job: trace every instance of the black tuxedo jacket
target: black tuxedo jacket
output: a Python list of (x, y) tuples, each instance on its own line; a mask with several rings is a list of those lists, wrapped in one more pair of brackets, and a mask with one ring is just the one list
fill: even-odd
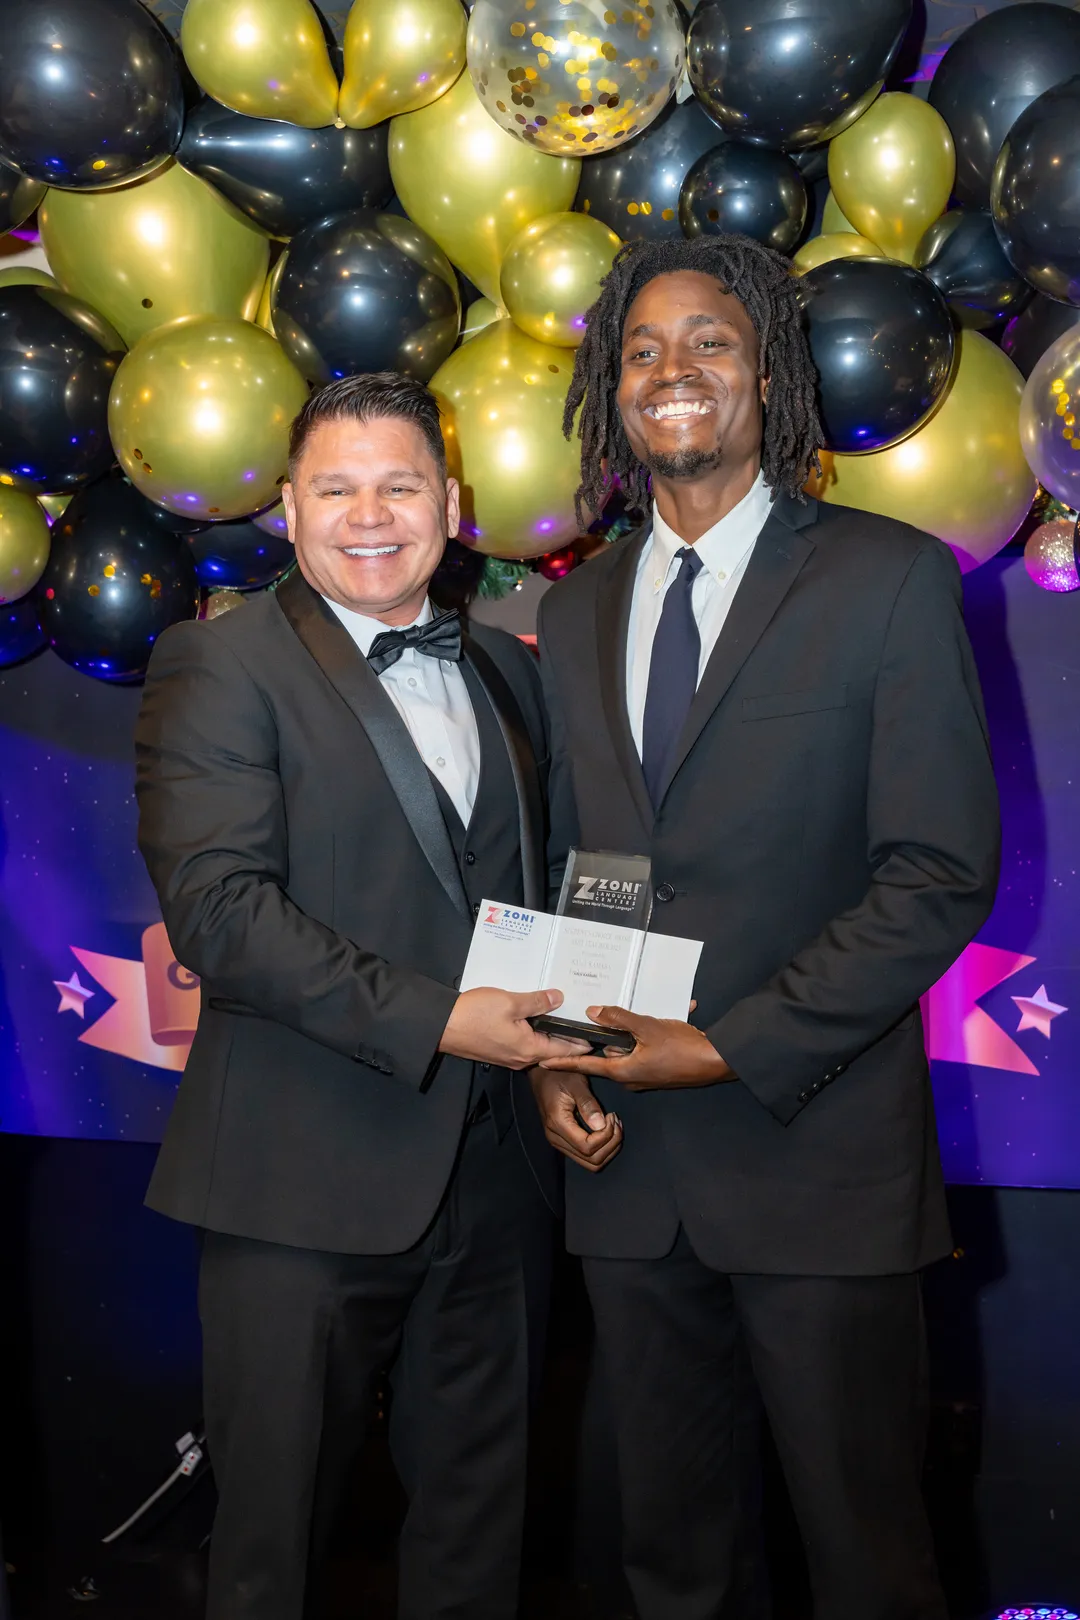
[(722, 1270), (753, 1273), (878, 1274), (911, 1270), (947, 1252), (949, 1240), (918, 999), (952, 962), (989, 914), (998, 874), (999, 814), (978, 681), (962, 619), (959, 571), (945, 545), (901, 523), (843, 508), (780, 498), (762, 531), (692, 705), (667, 791), (653, 813), (626, 712), (625, 659), (634, 576), (647, 532), (630, 536), (547, 592), (541, 606), (541, 660), (551, 728), (551, 848), (556, 880), (569, 844), (651, 855), (655, 890), (653, 930), (704, 940), (693, 1016), (740, 1078), (702, 1090), (630, 1094), (610, 1082), (598, 1082), (598, 1097), (625, 1121), (620, 1156), (598, 1176), (567, 1167), (567, 1214), (571, 1248), (595, 1256), (648, 1258), (665, 1254), (682, 1222), (702, 1259)]
[[(399, 1253), (421, 1237), (438, 1207), (457, 1154), (472, 1077), (470, 1062), (436, 1055), (471, 939), (473, 915), (431, 779), (392, 703), (344, 628), (297, 571), (279, 590), (209, 623), (184, 623), (165, 632), (154, 649), (137, 729), (139, 839), (177, 958), (203, 981), (201, 1018), (147, 1199), (154, 1209), (212, 1230), (313, 1249), (352, 1253)], [(514, 637), (478, 626), (465, 638), (466, 656), (493, 704), (515, 777), (526, 904), (543, 904), (542, 771), (546, 771), (546, 732), (535, 662)], [(538, 1178), (553, 1174), (526, 1080), (517, 1116)]]

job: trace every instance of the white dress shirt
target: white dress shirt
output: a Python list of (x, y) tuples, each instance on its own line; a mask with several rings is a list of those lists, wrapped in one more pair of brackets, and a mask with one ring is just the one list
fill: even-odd
[[(478, 787), (480, 767), (480, 747), (476, 719), (460, 664), (418, 653), (414, 648), (406, 648), (401, 657), (378, 677), (405, 724), (424, 763), (448, 794), (465, 826), (469, 825)], [(410, 626), (389, 626), (376, 619), (360, 614), (324, 597), (365, 658), (377, 634)], [(430, 600), (426, 600), (413, 624), (424, 625), (434, 616)]]
[[(759, 534), (770, 513), (773, 497), (760, 472), (746, 496), (725, 516), (703, 534), (692, 548), (704, 564), (693, 583), (691, 602), (701, 641), (698, 685), (715, 646)], [(626, 680), (628, 715), (639, 758), (642, 751), (643, 723), (653, 643), (667, 591), (682, 567), (675, 554), (686, 544), (668, 525), (653, 505), (651, 540), (644, 545), (637, 569), (628, 630)]]

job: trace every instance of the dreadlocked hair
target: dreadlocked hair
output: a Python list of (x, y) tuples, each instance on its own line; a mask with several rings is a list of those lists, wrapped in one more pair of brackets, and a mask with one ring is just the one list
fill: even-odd
[(802, 490), (824, 441), (816, 403), (817, 377), (802, 324), (796, 281), (787, 258), (748, 236), (720, 234), (685, 239), (628, 242), (620, 249), (586, 318), (585, 337), (578, 349), (563, 416), (563, 434), (570, 439), (578, 409), (582, 481), (576, 495), (577, 516), (584, 526), (600, 513), (617, 479), (630, 505), (644, 507), (649, 498), (649, 474), (631, 450), (617, 404), (624, 322), (635, 297), (654, 278), (677, 271), (698, 271), (713, 277), (744, 306), (759, 338), (759, 376), (770, 378), (762, 448), (762, 472), (770, 489), (803, 499)]

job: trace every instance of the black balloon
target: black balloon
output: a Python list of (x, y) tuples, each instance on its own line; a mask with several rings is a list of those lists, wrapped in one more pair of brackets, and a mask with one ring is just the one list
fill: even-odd
[(307, 129), (273, 120), (246, 117), (206, 98), (188, 117), (176, 156), (183, 166), (207, 180), (271, 236), (287, 239), (325, 216), (358, 207), (384, 208), (392, 194), (388, 152), (388, 123), (362, 130), (325, 128)]
[(187, 541), (194, 560), (200, 584), (213, 589), (253, 590), (267, 586), (280, 578), (295, 560), (295, 552), (287, 538), (265, 531), (248, 518), (238, 521), (215, 523), (190, 534)]
[(917, 248), (914, 263), (940, 289), (963, 326), (984, 330), (1002, 318), (1019, 313), (1032, 294), (1029, 286), (1012, 267), (1000, 246), (991, 216), (984, 211), (956, 209), (944, 214), (928, 228)]
[(947, 122), (956, 148), (955, 198), (980, 208), (988, 207), (993, 166), (1006, 135), (1021, 113), (1041, 94), (1064, 80), (1080, 73), (1080, 15), (1065, 6), (1036, 0), (1030, 4), (1005, 6), (980, 18), (964, 31), (944, 55), (930, 84), (928, 100)]
[(0, 158), (33, 179), (70, 190), (106, 187), (151, 171), (177, 147), (185, 108), (177, 50), (161, 26), (134, 0), (7, 0), (0, 30)]
[(124, 351), (120, 336), (90, 306), (58, 289), (33, 285), (15, 285), (0, 289), (0, 467), (18, 486), (36, 493), (69, 493), (104, 472), (115, 459), (108, 434), (107, 411), (110, 386)]
[(680, 103), (673, 98), (658, 118), (641, 133), (609, 153), (583, 160), (575, 209), (599, 218), (624, 240), (678, 238), (682, 235), (678, 216), (679, 194), (686, 174), (697, 159), (726, 139), (694, 97)]
[(6, 668), (21, 662), (44, 649), (48, 642), (40, 622), (41, 596), (37, 589), (16, 601), (0, 605), (0, 668)]
[(299, 370), (314, 383), (362, 371), (397, 370), (426, 382), (456, 343), (460, 322), (460, 301), (456, 277), (450, 263), (429, 236), (409, 220), (387, 213), (358, 209), (331, 217), (307, 228), (293, 239), (274, 299), (273, 317), (276, 336)]
[(1080, 303), (1080, 147), (1080, 79), (1079, 75), (1039, 96), (1020, 116), (1005, 138), (995, 166), (991, 189), (991, 207), (999, 239), (1012, 266), (1039, 291), (1062, 302)]
[(1060, 303), (1036, 294), (1023, 312), (1009, 322), (1001, 338), (1001, 348), (1009, 356), (1025, 378), (1029, 376), (1037, 362), (1050, 346), (1067, 331), (1080, 324), (1080, 307)]
[(0, 163), (0, 235), (20, 227), (36, 208), (44, 195), (46, 188), (43, 184), (29, 179), (4, 164)]
[(861, 113), (883, 81), (910, 20), (913, 0), (701, 0), (688, 31), (687, 64), (691, 84), (708, 112), (726, 132), (743, 140), (776, 148), (799, 149), (824, 143)]
[(849, 453), (879, 449), (906, 437), (928, 416), (942, 396), (950, 380), (956, 347), (953, 323), (943, 294), (918, 270), (898, 263), (847, 258), (822, 264), (801, 277), (800, 286), (812, 355), (820, 377), (819, 405), (828, 450)]
[(821, 181), (827, 181), (828, 169), (828, 144), (805, 148), (792, 153), (792, 160), (795, 164), (808, 188)]
[(750, 236), (780, 251), (789, 253), (799, 240), (806, 220), (808, 202), (806, 186), (795, 164), (784, 153), (729, 140), (698, 160), (687, 174), (680, 195), (679, 216), (684, 235), (735, 233)]
[(155, 520), (150, 503), (115, 471), (78, 494), (52, 529), (50, 558), (41, 581), (42, 624), (52, 649), (67, 663), (93, 677), (115, 683), (142, 677), (158, 634), (172, 624), (196, 617), (199, 596), (195, 562), (185, 541)]

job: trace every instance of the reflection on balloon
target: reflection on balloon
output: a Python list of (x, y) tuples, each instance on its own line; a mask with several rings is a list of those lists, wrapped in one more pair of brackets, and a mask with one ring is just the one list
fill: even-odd
[(273, 338), (257, 326), (241, 321), (207, 317), (174, 323), (148, 335), (126, 356), (117, 374), (109, 403), (109, 426), (115, 451), (125, 471), (148, 498), (175, 513), (206, 520), (239, 518), (272, 503), (285, 479), (289, 425), (307, 396), (305, 383)]
[(1046, 90), (1080, 73), (1080, 15), (1066, 6), (1036, 0), (1022, 7), (1007, 5), (978, 17), (953, 41), (938, 66), (929, 89), (929, 103), (944, 117), (955, 143), (957, 167), (955, 190), (958, 201), (983, 209), (989, 206), (991, 176), (997, 155), (1009, 130), (1028, 105)]
[(295, 554), (289, 541), (248, 518), (239, 521), (215, 523), (191, 534), (187, 540), (195, 565), (200, 585), (209, 588), (227, 588), (240, 591), (260, 589), (279, 579), (294, 562)]
[(879, 89), (911, 19), (911, 0), (713, 0), (694, 11), (687, 42), (689, 79), (698, 96), (719, 127), (738, 138), (776, 148), (793, 149), (822, 144), (865, 109)]
[(952, 547), (964, 572), (993, 556), (1014, 535), (1028, 512), (1037, 484), (1025, 461), (1019, 435), (1019, 410), (1022, 381), (1011, 362), (984, 335), (965, 329), (959, 335), (960, 358), (952, 384), (941, 406), (917, 432), (898, 444), (869, 456), (822, 455), (822, 478), (812, 477), (806, 488), (821, 498), (899, 519), (938, 536)]
[(39, 213), (42, 243), (52, 270), (63, 288), (85, 299), (113, 323), (129, 345), (157, 327), (183, 316), (211, 314), (251, 319), (255, 314), (268, 269), (269, 245), (265, 236), (202, 180), (174, 162), (150, 178), (130, 186), (93, 194), (49, 191)]
[(573, 500), (580, 479), (578, 443), (564, 440), (561, 425), (565, 397), (573, 367), (573, 351), (535, 342), (508, 320), (498, 321), (451, 355), (430, 383), (440, 399), (451, 472), (462, 482), (462, 539), (487, 554), (507, 558), (533, 557), (553, 551), (578, 534)]
[(575, 209), (600, 219), (625, 240), (679, 238), (682, 233), (678, 217), (679, 196), (684, 178), (697, 159), (726, 139), (693, 96), (682, 103), (673, 98), (653, 123), (611, 153), (583, 159)]
[(391, 194), (386, 127), (363, 132), (332, 127), (308, 129), (274, 120), (245, 117), (207, 97), (189, 113), (176, 158), (187, 169), (210, 183), (261, 229), (284, 240), (327, 215), (358, 207), (384, 208)]
[(45, 194), (46, 188), (44, 184), (29, 179), (4, 164), (0, 164), (0, 235), (20, 227), (37, 208)]
[(273, 299), (285, 267), (286, 253), (282, 251), (276, 260), (265, 281), (255, 318), (256, 323), (272, 336), (276, 336), (273, 320)]
[(807, 213), (807, 189), (795, 164), (782, 153), (729, 140), (706, 154), (691, 167), (684, 181), (679, 202), (679, 218), (685, 236), (734, 233), (748, 235), (782, 252), (791, 252), (803, 231)]
[(838, 231), (811, 238), (793, 255), (793, 265), (800, 275), (820, 265), (842, 258), (857, 257), (882, 259), (883, 255), (876, 245), (856, 233), (848, 231)]
[(634, 0), (611, 8), (590, 0), (537, 0), (522, 22), (514, 0), (474, 0), (468, 28), (468, 61), (472, 82), (490, 116), (509, 133), (552, 155), (578, 157), (610, 151), (643, 130), (659, 115), (674, 92), (684, 61), (684, 31), (675, 0)]
[(258, 527), (268, 534), (280, 538), (288, 538), (288, 526), (283, 502), (279, 501), (271, 507), (259, 513), (255, 514), (252, 520)]
[(22, 4), (5, 6), (0, 64), (0, 159), (34, 181), (65, 188), (86, 189), (115, 185), (151, 171), (167, 158), (179, 140), (184, 114), (183, 88), (176, 52), (167, 36), (136, 0), (48, 0), (48, 4)]
[(1008, 133), (996, 161), (991, 184), (991, 208), (999, 239), (1013, 267), (1042, 294), (1066, 302), (1080, 305), (1080, 234), (1076, 227), (1076, 200), (1080, 186), (1080, 75), (1044, 93), (1023, 112)]
[(184, 541), (154, 520), (148, 504), (120, 474), (115, 472), (79, 493), (54, 529), (51, 556), (41, 586), (43, 626), (51, 646), (63, 660), (84, 673), (106, 681), (125, 682), (143, 676), (156, 637), (171, 624), (195, 617), (199, 603), (195, 566)]
[(47, 641), (40, 624), (40, 593), (33, 593), (0, 608), (0, 669), (11, 667), (37, 654), (45, 648)]
[(880, 246), (889, 256), (911, 262), (924, 231), (947, 207), (955, 172), (953, 143), (945, 122), (933, 108), (913, 95), (898, 92), (883, 94), (859, 120), (833, 140), (829, 149), (829, 180), (835, 200), (855, 230)]
[(473, 88), (470, 76), (464, 72), (445, 96), (421, 110), (393, 119), (390, 135), (390, 164), (395, 190), (409, 218), (426, 231), (484, 295), (497, 300), (500, 265), (511, 240), (534, 218), (571, 208), (581, 167), (576, 159), (551, 157), (509, 136), (489, 118)]
[(57, 289), (23, 284), (0, 289), (0, 465), (2, 480), (36, 493), (72, 491), (106, 470), (113, 461), (107, 422), (108, 396), (124, 347), (118, 334), (87, 305)]
[(952, 210), (932, 224), (921, 240), (913, 262), (941, 290), (961, 324), (980, 330), (991, 326), (1000, 318), (1018, 313), (1031, 296), (1030, 286), (1013, 270), (1000, 245), (990, 215), (977, 210)]
[(850, 453), (877, 450), (910, 434), (935, 409), (949, 382), (955, 354), (954, 328), (943, 295), (917, 271), (899, 263), (850, 257), (829, 262), (805, 274), (800, 286), (811, 353), (818, 372), (821, 417), (828, 449)]
[(1050, 521), (1039, 525), (1026, 540), (1024, 551), (1025, 566), (1030, 578), (1042, 589), (1057, 593), (1067, 593), (1080, 588), (1080, 576), (1077, 565), (1077, 540), (1075, 519)]
[(1024, 386), (1020, 420), (1021, 441), (1030, 467), (1046, 490), (1073, 510), (1080, 506), (1080, 432), (1077, 425), (1077, 412), (1080, 407), (1080, 327), (1063, 333), (1038, 361)]
[(34, 497), (7, 486), (0, 485), (0, 607), (13, 602), (26, 595), (39, 580), (48, 560), (50, 543), (49, 526), (43, 511)]
[(1040, 294), (1036, 294), (1023, 312), (1008, 324), (1001, 338), (1001, 346), (1025, 378), (1029, 376), (1038, 360), (1062, 334), (1080, 324), (1080, 308), (1051, 300)]
[(260, 0), (256, 6), (246, 0), (186, 0), (180, 38), (187, 65), (200, 86), (218, 102), (247, 116), (281, 120), (310, 129), (333, 123), (337, 115), (338, 83), (333, 70), (318, 15), (308, 0)]
[(462, 342), (468, 341), (495, 321), (506, 317), (506, 312), (492, 300), (487, 298), (480, 298), (473, 301), (465, 312), (462, 326), (461, 337)]
[(510, 315), (522, 330), (537, 340), (561, 346), (578, 346), (585, 334), (585, 314), (599, 294), (600, 285), (621, 245), (618, 236), (600, 221), (578, 213), (566, 212), (543, 217), (529, 225), (512, 241), (503, 264), (500, 282), (502, 299)]
[(365, 129), (396, 115), (415, 111), (440, 98), (451, 86), (465, 67), (467, 17), (460, 0), (358, 0), (350, 10), (344, 41), (344, 72), (339, 101), (340, 117), (352, 128)]

